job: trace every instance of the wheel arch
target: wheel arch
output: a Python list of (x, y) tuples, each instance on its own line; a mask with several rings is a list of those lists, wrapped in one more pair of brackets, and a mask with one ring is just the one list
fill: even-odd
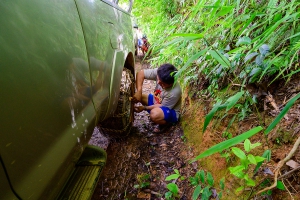
[(125, 68), (129, 69), (134, 76), (135, 78), (135, 63), (134, 56), (132, 52), (131, 52), (127, 55), (124, 65)]

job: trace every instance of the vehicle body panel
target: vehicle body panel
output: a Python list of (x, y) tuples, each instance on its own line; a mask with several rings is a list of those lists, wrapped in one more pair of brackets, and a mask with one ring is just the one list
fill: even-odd
[[(102, 1), (79, 0), (75, 1), (77, 2), (86, 40), (88, 54), (92, 57), (98, 56), (97, 59), (106, 61), (102, 77), (105, 83), (110, 85), (109, 92), (111, 98), (107, 101), (108, 103), (107, 111), (105, 115), (100, 114), (96, 115), (105, 117), (100, 119), (100, 121), (112, 115), (117, 105), (119, 94), (120, 78), (125, 60), (129, 53), (134, 49), (132, 27), (131, 20), (123, 20), (126, 19), (131, 19), (130, 15), (121, 9), (116, 7), (110, 12), (106, 12), (105, 16), (100, 14), (110, 9), (109, 6), (115, 5), (107, 1), (101, 2)], [(98, 107), (97, 98), (94, 97), (95, 107)], [(100, 47), (94, 41), (99, 41)], [(103, 109), (99, 111), (103, 113)], [(104, 47), (107, 49), (102, 49)]]
[[(0, 49), (1, 117), (0, 154), (12, 187), (22, 199), (52, 199), (56, 198), (69, 177), (90, 138), (96, 123), (108, 117), (107, 113), (113, 113), (115, 99), (110, 98), (112, 90), (119, 89), (111, 80), (117, 81), (118, 77), (111, 78), (112, 74), (118, 76), (124, 65), (125, 59), (132, 50), (130, 38), (120, 42), (113, 36), (111, 27), (113, 23), (121, 24), (120, 10), (111, 8), (112, 3), (96, 0), (81, 1), (67, 0), (62, 1), (52, 0), (28, 0), (1, 1), (0, 24)], [(122, 45), (123, 59), (115, 61), (115, 51), (120, 51)], [(12, 193), (6, 189), (0, 188), (0, 198)], [(118, 31), (131, 30), (131, 26)], [(0, 181), (6, 181), (6, 178), (1, 176)], [(115, 47), (112, 41), (117, 41)], [(117, 68), (113, 65), (118, 62)], [(108, 27), (107, 23), (111, 23)]]

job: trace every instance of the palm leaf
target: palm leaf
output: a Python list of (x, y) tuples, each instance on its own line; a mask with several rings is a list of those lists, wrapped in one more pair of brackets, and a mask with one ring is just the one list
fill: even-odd
[(263, 129), (261, 126), (258, 126), (246, 132), (242, 133), (242, 134), (228, 140), (222, 142), (210, 148), (199, 155), (194, 159), (190, 162), (194, 162), (200, 159), (211, 155), (215, 153), (220, 152), (243, 141), (248, 138), (249, 138), (259, 132)]
[(225, 104), (220, 104), (220, 103), (219, 101), (207, 115), (206, 115), (204, 123), (203, 131), (204, 133), (208, 125), (212, 119), (215, 113), (220, 110), (224, 108), (226, 108), (227, 105)]
[(229, 67), (231, 66), (229, 60), (224, 56), (220, 53), (214, 50), (210, 50), (209, 52), (213, 58), (219, 62), (222, 66), (230, 68)]

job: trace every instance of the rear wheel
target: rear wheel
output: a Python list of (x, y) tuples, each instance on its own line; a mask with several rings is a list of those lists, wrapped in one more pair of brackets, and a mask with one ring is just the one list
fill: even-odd
[(109, 118), (102, 122), (99, 126), (99, 128), (103, 134), (111, 138), (118, 138), (127, 136), (130, 132), (132, 126), (133, 120), (133, 104), (129, 99), (130, 96), (131, 98), (134, 94), (134, 77), (129, 69), (125, 68), (123, 69), (122, 75), (119, 98), (117, 108), (113, 116)]

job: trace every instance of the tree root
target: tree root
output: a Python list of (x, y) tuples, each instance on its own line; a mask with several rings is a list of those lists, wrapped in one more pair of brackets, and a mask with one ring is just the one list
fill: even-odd
[(289, 160), (290, 160), (293, 155), (296, 151), (300, 143), (300, 138), (299, 136), (296, 142), (295, 142), (293, 147), (289, 153), (284, 159), (279, 162), (276, 169), (275, 168), (275, 173), (274, 182), (271, 186), (263, 189), (256, 193), (257, 195), (268, 190), (275, 188), (277, 185), (277, 183), (278, 175), (282, 166)]

